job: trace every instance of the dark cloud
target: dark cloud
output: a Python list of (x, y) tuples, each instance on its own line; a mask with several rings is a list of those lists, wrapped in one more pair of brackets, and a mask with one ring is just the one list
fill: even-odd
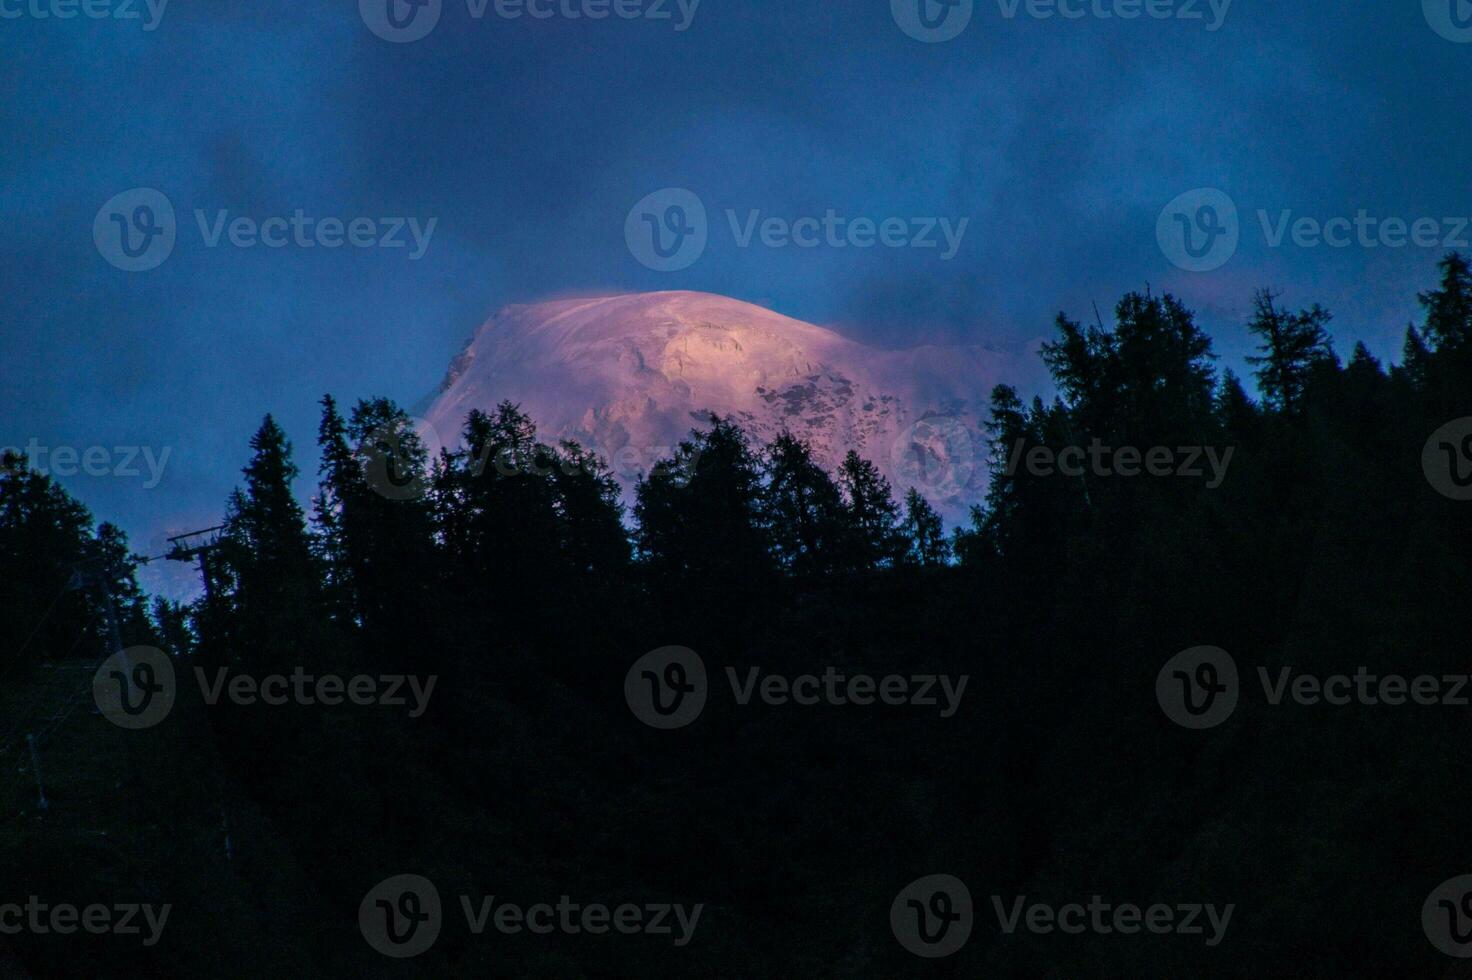
[[(1235, 0), (1218, 32), (1198, 22), (1005, 18), (998, 0), (978, 2), (969, 30), (948, 44), (922, 45), (897, 30), (886, 1), (703, 0), (686, 32), (666, 22), (471, 19), (464, 0), (446, 0), (441, 24), (422, 42), (388, 44), (366, 29), (352, 3), (172, 3), (155, 31), (115, 20), (5, 20), (0, 27), (0, 199), (8, 230), (0, 245), (0, 388), (5, 406), (0, 442), (141, 443), (175, 447), (168, 477), (152, 491), (110, 478), (71, 481), (90, 503), (146, 540), (159, 526), (216, 513), (244, 461), (246, 440), (264, 412), (275, 411), (296, 439), (308, 475), (318, 396), (388, 394), (410, 405), (433, 387), (471, 329), (501, 304), (572, 291), (684, 288), (724, 293), (847, 330), (876, 345), (971, 341), (1021, 344), (1047, 331), (1059, 308), (1085, 318), (1129, 288), (1172, 289), (1197, 308), (1229, 360), (1243, 353), (1242, 312), (1254, 286), (1283, 285), (1290, 301), (1331, 305), (1338, 334), (1392, 356), (1440, 249), (1268, 247), (1255, 214), (1422, 216), (1469, 215), (1463, 97), (1472, 78), (1472, 48), (1439, 38), (1417, 4), (1287, 5)], [(964, 243), (950, 262), (920, 250), (736, 247), (725, 212), (794, 218), (834, 210), (845, 217), (968, 217)], [(416, 263), (400, 250), (205, 247), (193, 211), (211, 214), (437, 218), (430, 250)], [(712, 243), (695, 266), (669, 275), (646, 270), (624, 247), (623, 220), (633, 202), (667, 185), (695, 190), (711, 214)], [(1155, 216), (1178, 193), (1204, 185), (1223, 188), (1242, 210), (1242, 246), (1221, 270), (1193, 275), (1170, 265), (1155, 242)], [(110, 196), (139, 185), (161, 189), (178, 210), (179, 244), (161, 268), (133, 275), (110, 267), (91, 245), (92, 216)]]

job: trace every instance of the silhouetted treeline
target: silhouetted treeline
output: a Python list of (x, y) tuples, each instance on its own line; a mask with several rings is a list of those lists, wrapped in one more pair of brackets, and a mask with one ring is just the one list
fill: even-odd
[[(1253, 692), (1258, 672), (1467, 674), (1464, 616), (1472, 574), (1468, 505), (1438, 492), (1422, 466), (1428, 436), (1472, 411), (1472, 270), (1457, 254), (1444, 258), (1396, 365), (1386, 369), (1361, 343), (1340, 357), (1325, 307), (1289, 308), (1269, 289), (1251, 300), (1255, 394), (1216, 358), (1193, 313), (1175, 296), (1129, 293), (1108, 326), (1060, 317), (1043, 355), (1057, 388), (1051, 402), (1000, 385), (990, 398), (990, 492), (949, 536), (921, 492), (893, 486), (855, 452), (830, 474), (793, 435), (756, 447), (732, 420), (714, 417), (639, 482), (628, 512), (607, 466), (575, 443), (548, 444), (515, 404), (468, 415), (461, 445), (431, 457), (405, 412), (386, 399), (322, 404), (316, 491), (298, 500), (291, 442), (269, 415), (255, 436), (213, 568), (209, 601), (146, 610), (122, 536), (14, 459), (0, 478), (0, 618), (9, 640), (1, 670), (23, 679), (46, 662), (111, 650), (99, 589), (64, 589), (77, 568), (93, 568), (118, 608), (125, 642), (168, 647), (180, 671), (436, 676), (430, 708), (207, 705), (183, 682), (179, 707), (108, 799), (134, 802), (86, 818), (107, 827), (167, 826), (180, 855), (144, 850), (135, 877), (214, 906), (177, 909), (178, 928), (127, 964), (171, 976), (177, 964), (249, 977), (258, 943), (305, 975), (393, 974), (357, 933), (358, 901), (380, 879), (410, 870), (435, 880), (454, 920), (458, 894), (706, 903), (700, 934), (680, 950), (645, 937), (473, 936), (450, 926), (414, 966), (429, 975), (883, 975), (1092, 976), (1429, 975), (1443, 968), (1421, 931), (1420, 904), (1434, 884), (1472, 868), (1458, 816), (1468, 810), (1466, 707), (1271, 706)], [(1116, 902), (1235, 902), (1233, 928), (1220, 947), (1186, 937), (1001, 934), (989, 897), (1087, 902), (1096, 893)], [(751, 668), (786, 674), (969, 675), (966, 699), (951, 718), (911, 706), (740, 704), (720, 691)], [(940, 871), (966, 880), (977, 905), (969, 944), (944, 962), (913, 958), (890, 935), (889, 902), (908, 881)], [(1177, 651), (1201, 644), (1229, 650), (1242, 672), (1243, 701), (1230, 721), (1206, 733), (1176, 727), (1155, 702), (1155, 673)], [(639, 655), (670, 644), (695, 649), (710, 672), (711, 699), (698, 721), (675, 732), (645, 727), (623, 701), (624, 674)], [(36, 976), (112, 969), (83, 944), (15, 941)], [(55, 820), (6, 815), (8, 852), (52, 834)], [(224, 929), (240, 961), (207, 944)], [(85, 867), (50, 883), (80, 887)], [(134, 737), (99, 726), (98, 741)]]

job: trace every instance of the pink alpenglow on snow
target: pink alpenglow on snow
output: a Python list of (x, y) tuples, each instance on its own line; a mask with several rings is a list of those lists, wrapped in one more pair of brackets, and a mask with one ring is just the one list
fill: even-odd
[(872, 460), (891, 481), (897, 500), (913, 485), (950, 519), (959, 520), (985, 493), (987, 450), (984, 426), (991, 389), (1004, 381), (1030, 393), (1037, 359), (984, 346), (924, 347), (887, 351), (856, 343), (835, 332), (743, 301), (697, 292), (655, 292), (560, 300), (508, 307), (482, 325), (452, 365), (426, 417), (445, 444), (458, 444), (466, 415), (475, 408), (489, 411), (504, 399), (518, 404), (536, 423), (542, 441), (573, 440), (603, 456), (626, 489), (714, 413), (738, 422), (758, 450), (784, 429), (809, 442), (818, 461), (833, 473), (849, 448)]

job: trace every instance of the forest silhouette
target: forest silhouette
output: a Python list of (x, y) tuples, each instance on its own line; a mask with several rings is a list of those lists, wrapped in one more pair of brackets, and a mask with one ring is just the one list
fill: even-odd
[[(1216, 364), (1211, 342), (1181, 299), (1141, 292), (1121, 298), (1109, 326), (1060, 317), (1042, 355), (1058, 392), (1051, 402), (999, 385), (989, 403), (989, 493), (949, 535), (920, 489), (894, 486), (855, 452), (832, 474), (792, 435), (753, 447), (735, 420), (714, 417), (638, 483), (629, 507), (606, 465), (578, 444), (546, 442), (514, 403), (469, 414), (458, 447), (431, 456), (404, 410), (384, 398), (322, 403), (316, 487), (299, 500), (291, 440), (268, 414), (252, 440), (198, 599), (185, 605), (144, 595), (126, 537), (15, 455), (0, 470), (0, 803), (0, 858), (16, 893), (76, 902), (172, 902), (170, 924), (151, 948), (118, 936), (0, 935), (0, 968), (22, 976), (975, 976), (1018, 977), (1443, 975), (1450, 963), (1423, 934), (1422, 901), (1441, 881), (1472, 870), (1472, 842), (1464, 841), (1467, 706), (1270, 703), (1259, 673), (1462, 675), (1472, 671), (1463, 620), (1472, 588), (1472, 507), (1456, 491), (1472, 483), (1472, 443), (1432, 437), (1472, 413), (1472, 268), (1451, 253), (1406, 331), (1401, 363), (1386, 367), (1361, 343), (1341, 358), (1324, 307), (1290, 310), (1268, 289), (1252, 298), (1253, 388)], [(470, 934), (460, 897), (705, 904), (693, 941), (679, 948), (655, 935)], [(1226, 937), (1004, 932), (992, 901), (1088, 902), (1096, 894), (1114, 902), (1235, 904)], [(954, 715), (912, 704), (739, 702), (725, 683), (754, 669), (784, 674), (969, 677)], [(306, 674), (436, 677), (422, 714), (391, 705), (209, 702), (194, 678)], [(445, 903), (445, 924), (432, 948), (408, 962), (381, 957), (360, 934), (359, 902), (381, 880), (404, 872), (432, 879)], [(147, 730), (124, 730), (92, 710), (90, 671), (121, 646), (165, 650), (179, 679), (170, 717)], [(976, 905), (970, 941), (946, 959), (919, 959), (895, 940), (890, 903), (909, 882), (939, 872), (964, 880)], [(1205, 645), (1228, 651), (1241, 670), (1241, 703), (1209, 731), (1182, 728), (1157, 703), (1156, 674), (1178, 652)], [(696, 652), (710, 674), (704, 711), (677, 731), (644, 724), (625, 698), (625, 677), (641, 655), (672, 645)], [(1218, 480), (1147, 463), (1209, 449), (1229, 462)], [(1115, 452), (1112, 468), (1059, 466), (1102, 445)]]

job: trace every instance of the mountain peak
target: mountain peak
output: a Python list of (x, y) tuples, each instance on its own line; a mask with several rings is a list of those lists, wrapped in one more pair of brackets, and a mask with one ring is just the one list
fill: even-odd
[(833, 472), (849, 448), (874, 461), (891, 481), (897, 497), (913, 485), (949, 516), (957, 519), (984, 491), (985, 436), (981, 425), (991, 388), (1018, 365), (1010, 355), (985, 347), (921, 347), (887, 352), (852, 341), (836, 332), (741, 300), (700, 292), (666, 291), (565, 298), (508, 306), (485, 322), (454, 361), (426, 417), (446, 444), (457, 442), (466, 414), (508, 400), (522, 405), (545, 440), (572, 439), (604, 456), (627, 488), (713, 413), (733, 418), (759, 447), (786, 429), (810, 443), (818, 460)]

